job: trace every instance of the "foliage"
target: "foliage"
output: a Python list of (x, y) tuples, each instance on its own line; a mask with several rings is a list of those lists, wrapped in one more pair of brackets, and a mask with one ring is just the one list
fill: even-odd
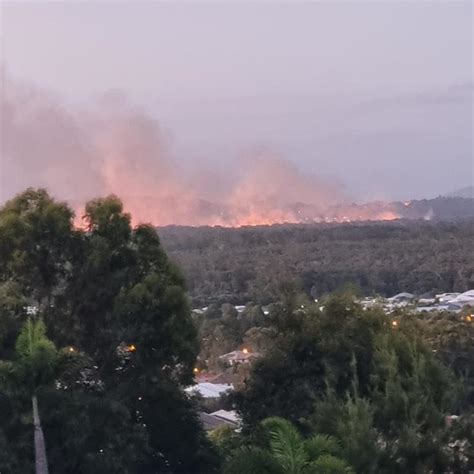
[(471, 249), (474, 224), (472, 218), (456, 222), (422, 221), (364, 222), (338, 224), (278, 225), (232, 229), (203, 227), (199, 228), (168, 227), (160, 229), (162, 241), (170, 256), (183, 269), (194, 307), (207, 306), (212, 302), (241, 304), (250, 300), (261, 305), (281, 300), (281, 282), (298, 281), (305, 292), (318, 299), (348, 283), (357, 285), (364, 295), (378, 294), (389, 296), (404, 291), (420, 294), (467, 290), (474, 287), (474, 257)]
[(46, 337), (46, 328), (42, 319), (35, 321), (29, 318), (19, 334), (16, 344), (16, 350), (21, 377), (25, 380), (29, 382), (32, 387), (37, 387), (51, 381), (55, 371), (57, 360), (57, 351), (53, 342)]
[(262, 416), (282, 416), (297, 423), (306, 435), (312, 432), (328, 434), (340, 440), (343, 455), (360, 473), (433, 472), (442, 472), (453, 464), (453, 456), (446, 453), (446, 447), (453, 436), (445, 426), (445, 415), (458, 407), (459, 386), (452, 372), (441, 363), (421, 337), (410, 317), (401, 317), (398, 326), (392, 326), (390, 319), (379, 310), (363, 310), (348, 293), (342, 293), (324, 301), (322, 310), (314, 305), (287, 304), (276, 308), (276, 313), (268, 317), (277, 332), (273, 348), (255, 363), (245, 387), (234, 396), (234, 401), (243, 416), (245, 433), (253, 433)]
[(474, 311), (472, 308), (467, 308), (458, 314), (440, 313), (415, 315), (417, 324), (416, 329), (422, 336), (431, 349), (444, 364), (453, 370), (457, 377), (464, 382), (464, 392), (459, 409), (465, 409), (474, 406), (474, 347), (472, 343), (474, 336), (474, 319), (470, 316)]
[(236, 394), (235, 401), (243, 413), (245, 422), (252, 425), (269, 416), (280, 416), (302, 425), (313, 412), (314, 404), (326, 390), (329, 381), (339, 396), (343, 397), (352, 385), (355, 358), (361, 393), (367, 393), (369, 389), (371, 368), (373, 354), (370, 348), (377, 331), (389, 331), (389, 323), (385, 315), (363, 310), (354, 304), (350, 296), (344, 294), (328, 299), (322, 312), (317, 305), (308, 303), (301, 305), (299, 300), (290, 301), (284, 304), (274, 306), (269, 316), (268, 324), (272, 325), (276, 333), (271, 349), (266, 352), (265, 356), (255, 362), (252, 375), (247, 382), (245, 390)]
[(68, 275), (70, 268), (68, 264), (68, 253), (76, 235), (71, 228), (73, 213), (66, 204), (56, 202), (43, 190), (29, 189), (7, 203), (0, 211), (0, 282), (11, 280), (22, 287), (24, 295), (42, 306), (49, 304), (52, 288), (59, 285)]
[[(198, 421), (193, 403), (185, 396), (183, 388), (191, 382), (198, 348), (196, 334), (184, 290), (184, 279), (167, 257), (153, 228), (145, 224), (132, 229), (130, 216), (124, 212), (121, 201), (114, 196), (92, 201), (86, 207), (83, 230), (73, 228), (73, 213), (66, 204), (58, 203), (43, 190), (30, 189), (6, 204), (0, 211), (0, 353), (4, 360), (0, 365), (0, 400), (10, 413), (0, 424), (0, 472), (32, 472), (32, 459), (30, 407), (25, 382), (29, 378), (41, 388), (37, 390), (51, 473), (163, 473), (214, 472), (216, 462), (215, 455)], [(11, 358), (17, 336), (18, 364), (14, 366), (6, 360)], [(28, 312), (38, 314), (27, 322)], [(51, 340), (44, 340), (46, 327)]]
[(340, 447), (336, 440), (329, 436), (317, 435), (305, 440), (294, 426), (284, 418), (272, 417), (264, 420), (261, 425), (267, 436), (268, 440), (268, 448), (245, 448), (238, 450), (228, 461), (224, 470), (227, 474), (238, 473), (254, 473), (267, 472), (291, 474), (321, 474), (349, 474), (353, 472), (344, 460), (336, 456), (340, 453)]
[(9, 359), (13, 357), (15, 349), (16, 338), (22, 325), (26, 319), (26, 313), (25, 309), (27, 302), (23, 294), (19, 285), (12, 281), (8, 281), (4, 283), (0, 283), (0, 359)]

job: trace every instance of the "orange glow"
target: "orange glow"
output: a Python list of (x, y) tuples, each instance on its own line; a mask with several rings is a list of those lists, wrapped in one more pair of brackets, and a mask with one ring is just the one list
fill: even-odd
[(129, 345), (128, 344), (127, 348), (129, 352), (135, 352), (137, 350), (135, 345), (133, 344)]
[[(288, 223), (347, 222), (370, 220), (393, 220), (408, 212), (415, 218), (414, 201), (407, 210), (402, 202), (391, 204), (376, 202), (365, 205), (353, 205), (342, 183), (317, 176), (302, 170), (293, 162), (262, 146), (242, 153), (236, 161), (222, 156), (221, 166), (199, 159), (199, 166), (192, 167), (191, 160), (178, 160), (172, 148), (173, 140), (153, 115), (131, 103), (120, 93), (107, 94), (91, 106), (75, 107), (59, 102), (55, 95), (26, 83), (18, 83), (7, 75), (6, 95), (0, 106), (8, 106), (3, 116), (8, 137), (6, 144), (7, 165), (16, 163), (22, 171), (14, 187), (25, 188), (34, 183), (46, 188), (57, 198), (70, 200), (76, 216), (73, 223), (77, 229), (84, 229), (84, 204), (92, 198), (115, 194), (123, 200), (125, 211), (132, 215), (132, 224), (149, 223), (156, 226), (174, 225), (239, 227)], [(235, 150), (236, 144), (229, 142), (229, 148)], [(430, 211), (425, 219), (432, 218)]]
[(200, 373), (199, 372), (199, 370), (197, 367), (193, 369), (193, 372), (196, 374)]
[(396, 328), (398, 326), (398, 322), (394, 320), (394, 322), (393, 320), (391, 324), (392, 326), (392, 327)]
[(377, 220), (386, 221), (395, 220), (401, 217), (396, 213), (391, 211), (387, 211), (385, 212), (381, 212), (383, 213), (373, 216), (376, 218), (370, 219), (367, 220)]
[[(262, 226), (280, 224), (329, 223), (347, 223), (365, 221), (391, 221), (403, 217), (393, 210), (381, 210), (374, 208), (362, 209), (358, 208), (352, 209), (347, 209), (342, 206), (335, 209), (330, 209), (316, 213), (281, 209), (277, 207), (273, 208), (267, 204), (253, 204), (236, 206), (232, 205), (222, 206), (223, 212), (212, 215), (202, 215), (196, 205), (191, 196), (183, 194), (178, 209), (174, 200), (157, 198), (156, 200), (151, 198), (145, 199), (122, 196), (125, 211), (132, 215), (132, 226), (147, 222), (157, 226), (174, 225), (237, 227), (256, 226)], [(85, 224), (82, 218), (83, 209), (75, 209), (74, 228), (86, 230)], [(156, 205), (165, 202), (171, 203), (162, 205), (169, 209), (177, 209), (176, 214), (172, 215), (167, 212), (162, 212)]]
[(241, 351), (245, 354), (248, 354), (249, 352), (247, 348), (245, 348)]
[(473, 318), (474, 320), (474, 315), (467, 315), (465, 319), (467, 323), (468, 322), (472, 322)]
[[(393, 220), (400, 217), (394, 206), (378, 202), (366, 205), (338, 204), (347, 200), (343, 189), (334, 183), (326, 182), (300, 172), (291, 162), (267, 152), (259, 153), (243, 158), (241, 171), (230, 176), (217, 176), (218, 181), (229, 182), (224, 191), (214, 192), (213, 169), (197, 176), (185, 176), (173, 160), (158, 129), (144, 117), (135, 117), (129, 120), (123, 117), (105, 122), (106, 126), (98, 131), (94, 144), (101, 159), (98, 168), (103, 186), (99, 195), (115, 194), (122, 199), (125, 211), (132, 215), (132, 224), (150, 223), (156, 226), (176, 225), (233, 227), (324, 222), (330, 223), (381, 220)], [(75, 227), (84, 230), (83, 208), (75, 207)]]

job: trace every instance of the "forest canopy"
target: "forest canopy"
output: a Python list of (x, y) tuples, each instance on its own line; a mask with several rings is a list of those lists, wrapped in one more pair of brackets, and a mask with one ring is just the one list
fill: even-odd
[(453, 222), (405, 221), (334, 224), (284, 225), (238, 228), (211, 228), (167, 227), (159, 229), (163, 244), (172, 259), (183, 269), (193, 306), (206, 306), (211, 302), (242, 304), (252, 301), (267, 305), (277, 299), (280, 285), (289, 281), (298, 283), (301, 289), (316, 298), (350, 284), (357, 286), (364, 295), (378, 294), (389, 296), (405, 291), (421, 295), (453, 291), (463, 292), (474, 287), (474, 254), (472, 250), (474, 231), (474, 219)]

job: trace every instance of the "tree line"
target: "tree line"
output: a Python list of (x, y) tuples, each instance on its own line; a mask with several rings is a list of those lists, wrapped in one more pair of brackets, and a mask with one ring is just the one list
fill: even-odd
[(183, 270), (192, 303), (195, 307), (206, 306), (212, 302), (242, 304), (248, 301), (266, 304), (276, 301), (281, 283), (296, 281), (305, 292), (317, 298), (336, 290), (349, 283), (358, 286), (363, 294), (390, 296), (403, 291), (417, 294), (465, 291), (474, 287), (474, 253), (470, 250), (474, 233), (474, 219), (451, 222), (406, 221), (338, 224), (284, 225), (232, 229), (224, 228), (203, 228), (169, 227), (159, 229), (163, 244), (170, 256)]

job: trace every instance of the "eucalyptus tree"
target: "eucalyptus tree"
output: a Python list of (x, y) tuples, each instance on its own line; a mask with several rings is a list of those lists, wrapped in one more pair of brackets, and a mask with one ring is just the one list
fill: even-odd
[[(48, 458), (51, 471), (57, 473), (164, 473), (213, 472), (215, 465), (214, 456), (196, 415), (193, 403), (182, 389), (192, 382), (198, 345), (181, 273), (168, 258), (153, 227), (147, 224), (134, 227), (120, 200), (114, 196), (94, 200), (86, 204), (82, 229), (74, 228), (72, 211), (66, 204), (55, 201), (46, 191), (28, 189), (0, 209), (0, 339), (5, 334), (0, 354), (6, 360), (13, 351), (11, 345), (28, 316), (26, 308), (35, 308), (42, 317), (54, 346), (61, 347), (53, 384), (40, 384), (35, 392), (40, 405), (42, 426), (48, 445)], [(23, 432), (22, 416), (27, 411), (26, 406), (14, 403), (15, 397), (8, 397), (13, 413), (8, 429), (8, 437), (20, 440)], [(12, 457), (18, 466), (30, 446), (19, 442), (10, 444)], [(36, 349), (29, 352), (23, 342), (17, 347), (26, 368)], [(0, 471), (9, 473), (6, 467), (12, 461), (0, 458)], [(39, 356), (46, 350), (43, 342), (39, 342)], [(2, 428), (0, 421), (0, 456), (2, 452)], [(28, 466), (19, 471), (29, 473)], [(0, 378), (0, 393), (4, 385)], [(23, 329), (20, 340), (25, 341)]]

